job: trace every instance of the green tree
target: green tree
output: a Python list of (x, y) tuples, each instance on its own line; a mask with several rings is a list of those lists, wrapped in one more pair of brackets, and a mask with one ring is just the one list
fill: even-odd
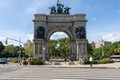
[[(117, 54), (113, 51), (115, 50), (113, 49), (120, 48), (120, 41), (116, 41), (118, 42), (115, 42), (109, 46), (103, 46), (99, 48), (93, 50), (93, 56), (100, 58), (108, 58), (112, 55), (113, 55)], [(104, 55), (103, 57), (102, 55), (102, 51)], [(118, 54), (120, 54), (119, 52)]]
[(6, 46), (3, 52), (3, 55), (6, 57), (18, 57), (19, 46), (9, 45), (7, 46)]
[(2, 51), (3, 51), (5, 47), (1, 41), (0, 42), (0, 57), (2, 57), (3, 53), (2, 55)]
[(102, 55), (102, 48), (96, 48), (98, 49), (93, 49), (93, 57), (98, 58), (96, 59), (101, 59)]
[(58, 41), (60, 45), (59, 49), (60, 47), (60, 53), (61, 57), (65, 57), (63, 58), (71, 56), (70, 55), (70, 39), (68, 38), (62, 38), (58, 40)]
[(49, 53), (51, 58), (54, 57), (55, 57), (59, 54), (58, 49), (58, 45), (56, 44), (58, 44), (57, 40), (50, 40), (49, 49)]
[(93, 50), (90, 44), (88, 43), (87, 42), (87, 47), (88, 57), (92, 55), (93, 55)]
[(70, 39), (68, 38), (60, 38), (62, 39), (54, 40), (50, 40), (49, 50), (50, 56), (56, 58), (60, 57), (63, 58), (71, 56), (70, 55)]
[[(34, 49), (34, 45), (35, 44), (31, 43), (25, 48), (25, 55), (31, 57), (33, 56)], [(23, 49), (23, 51), (24, 51), (24, 50)]]

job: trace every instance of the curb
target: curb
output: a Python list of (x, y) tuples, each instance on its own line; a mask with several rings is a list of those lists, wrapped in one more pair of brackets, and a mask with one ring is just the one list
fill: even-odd
[(78, 67), (72, 66), (47, 66), (45, 67), (52, 68), (77, 68), (90, 69), (120, 69), (120, 67), (93, 67), (95, 66), (91, 67), (86, 67), (76, 66)]
[(112, 67), (47, 67), (50, 68), (75, 68), (88, 69), (120, 69), (120, 68)]
[(26, 65), (30, 67), (34, 66), (38, 67), (51, 68), (76, 68), (89, 69), (120, 69), (120, 67), (118, 66), (107, 66), (109, 67), (105, 66), (94, 66), (93, 64), (93, 67), (87, 66), (77, 66), (69, 65), (71, 66), (66, 66), (62, 65), (64, 66), (58, 65)]

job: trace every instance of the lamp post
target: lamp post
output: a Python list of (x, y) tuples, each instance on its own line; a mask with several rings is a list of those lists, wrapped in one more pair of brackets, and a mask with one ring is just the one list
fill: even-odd
[(104, 44), (101, 44), (102, 52), (102, 57), (104, 57), (103, 45)]
[(43, 49), (43, 62), (45, 65), (45, 46)]
[(19, 47), (18, 56), (18, 62), (21, 66), (21, 51)]

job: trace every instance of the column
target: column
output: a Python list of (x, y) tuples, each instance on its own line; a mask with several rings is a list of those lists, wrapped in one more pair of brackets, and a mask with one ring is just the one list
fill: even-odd
[(71, 42), (71, 46), (70, 51), (71, 49), (70, 54), (70, 60), (76, 60), (76, 52), (77, 54), (76, 49), (76, 44), (73, 40), (73, 42)]

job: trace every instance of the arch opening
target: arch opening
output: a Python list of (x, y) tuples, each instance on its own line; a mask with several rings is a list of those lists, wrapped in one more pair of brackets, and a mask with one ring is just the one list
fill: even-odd
[(53, 59), (51, 60), (56, 59), (62, 59), (60, 60), (64, 59), (63, 60), (65, 59), (69, 59), (70, 57), (70, 49), (71, 43), (70, 42), (70, 38), (68, 34), (62, 31), (54, 31), (56, 32), (52, 33), (49, 39), (49, 50), (48, 51), (50, 59)]

